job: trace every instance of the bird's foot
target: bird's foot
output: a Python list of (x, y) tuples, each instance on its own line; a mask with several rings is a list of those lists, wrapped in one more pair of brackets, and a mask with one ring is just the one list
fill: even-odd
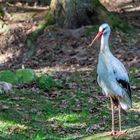
[(123, 131), (121, 131), (117, 132), (115, 136), (118, 138), (124, 136), (125, 135), (127, 131), (125, 130)]
[(118, 138), (124, 136), (125, 135), (127, 131), (125, 130), (123, 131), (115, 131), (107, 132), (108, 137), (109, 136), (113, 136)]
[(116, 135), (116, 131), (110, 131), (112, 132), (107, 132), (108, 137), (109, 136), (112, 136)]

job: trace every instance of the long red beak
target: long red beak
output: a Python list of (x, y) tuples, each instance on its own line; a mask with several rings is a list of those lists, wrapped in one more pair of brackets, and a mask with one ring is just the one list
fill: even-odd
[(101, 32), (98, 32), (98, 33), (92, 41), (88, 47), (91, 47), (94, 43), (94, 42), (100, 38), (103, 34), (102, 30)]

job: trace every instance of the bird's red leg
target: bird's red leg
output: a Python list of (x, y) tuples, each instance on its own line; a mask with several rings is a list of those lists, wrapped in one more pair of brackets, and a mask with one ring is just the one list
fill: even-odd
[(118, 105), (119, 118), (119, 125), (120, 133), (122, 131), (121, 124), (121, 108), (120, 101), (120, 97), (118, 97), (119, 104)]
[(111, 95), (110, 97), (111, 104), (112, 114), (112, 132), (109, 132), (108, 135), (115, 135), (114, 120), (114, 105)]
[(112, 113), (112, 133), (114, 134), (115, 133), (114, 124), (114, 105), (111, 95), (110, 97), (111, 101)]
[(119, 104), (118, 105), (119, 118), (119, 129), (120, 129), (117, 135), (117, 137), (119, 137), (125, 134), (126, 132), (127, 131), (122, 131), (121, 120), (121, 108), (120, 101), (120, 97), (118, 97)]

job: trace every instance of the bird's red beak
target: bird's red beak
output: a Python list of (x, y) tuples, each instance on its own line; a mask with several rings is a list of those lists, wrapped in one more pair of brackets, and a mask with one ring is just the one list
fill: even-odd
[(100, 38), (103, 34), (102, 30), (101, 32), (98, 32), (98, 33), (92, 41), (88, 47), (91, 47), (94, 43), (94, 42)]

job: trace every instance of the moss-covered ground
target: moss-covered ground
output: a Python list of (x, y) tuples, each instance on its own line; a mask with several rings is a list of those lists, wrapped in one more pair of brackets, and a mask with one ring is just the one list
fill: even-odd
[[(17, 89), (16, 88), (11, 92), (13, 93), (3, 94), (0, 97), (0, 139), (13, 140), (24, 140), (28, 139), (37, 140), (46, 140), (50, 139), (55, 140), (89, 139), (96, 139), (102, 137), (109, 139), (112, 139), (112, 137), (106, 137), (106, 132), (111, 131), (111, 113), (110, 102), (108, 98), (102, 96), (101, 92), (96, 82), (96, 77), (95, 71), (78, 71), (76, 72), (69, 73), (67, 78), (65, 78), (66, 75), (60, 79), (64, 86), (60, 88), (55, 88), (51, 91), (37, 90), (39, 91), (34, 90), (30, 87)], [(128, 116), (122, 115), (123, 129), (128, 130), (128, 133), (131, 129), (134, 131), (132, 135), (134, 138), (136, 133), (134, 129), (140, 125), (140, 112), (139, 91), (140, 81), (138, 77), (139, 73), (139, 69), (132, 69), (130, 72), (131, 81), (132, 85), (132, 96), (133, 106), (132, 110), (128, 110)], [(118, 131), (118, 115), (116, 109), (115, 116), (115, 126)], [(56, 73), (53, 73), (54, 78)]]

